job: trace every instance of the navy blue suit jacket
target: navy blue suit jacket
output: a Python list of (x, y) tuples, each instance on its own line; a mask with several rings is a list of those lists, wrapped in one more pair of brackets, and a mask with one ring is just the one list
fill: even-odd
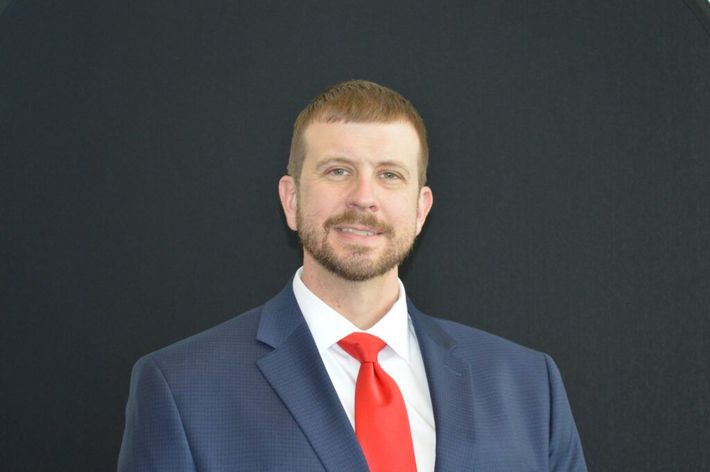
[[(266, 304), (204, 332), (141, 358), (134, 367), (126, 413), (126, 424), (118, 464), (119, 471), (292, 471), (367, 472), (367, 465), (352, 428), (331, 383), (290, 285)], [(436, 431), (436, 471), (586, 471), (577, 431), (559, 373), (550, 357), (467, 326), (426, 316), (409, 303), (409, 311), (423, 356), (433, 405)]]

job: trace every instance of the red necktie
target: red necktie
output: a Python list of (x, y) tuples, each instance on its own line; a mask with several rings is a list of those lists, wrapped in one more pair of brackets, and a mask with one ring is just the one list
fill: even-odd
[(406, 408), (400, 391), (396, 383), (380, 366), (377, 359), (379, 351), (387, 344), (379, 338), (365, 333), (352, 333), (337, 343), (348, 353), (361, 362), (355, 389), (355, 431), (371, 472), (416, 472), (416, 465), (412, 440)]

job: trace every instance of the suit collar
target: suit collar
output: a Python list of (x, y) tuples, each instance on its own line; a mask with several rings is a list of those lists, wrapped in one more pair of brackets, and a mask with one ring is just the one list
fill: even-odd
[(408, 309), (414, 325), (425, 366), (432, 403), (436, 428), (436, 471), (461, 470), (469, 470), (472, 466), (474, 455), (474, 446), (471, 440), (474, 432), (474, 413), (473, 388), (469, 364), (455, 354), (456, 342), (440, 325), (436, 320), (422, 313), (408, 299)]
[(271, 346), (274, 350), (257, 361), (257, 366), (303, 431), (326, 470), (334, 470), (346, 472), (367, 472), (367, 466), (351, 425), (345, 413), (329, 378), (309, 330), (293, 294), (291, 281), (284, 290), (262, 307), (261, 319), (257, 334), (257, 340)]
[[(299, 308), (290, 282), (279, 294), (263, 306), (257, 339), (275, 349), (257, 362), (259, 368), (276, 393), (280, 397), (302, 429), (326, 469), (342, 472), (368, 471), (367, 466), (352, 428), (329, 378), (312, 337)], [(436, 471), (469, 470), (473, 462), (473, 388), (469, 365), (455, 354), (456, 341), (432, 318), (420, 312), (408, 299), (408, 310), (415, 328), (426, 370), (436, 425)]]
[(274, 348), (278, 347), (286, 341), (293, 332), (306, 322), (299, 308), (292, 290), (292, 281), (289, 281), (285, 288), (273, 298), (263, 305), (257, 335), (257, 340), (266, 344)]

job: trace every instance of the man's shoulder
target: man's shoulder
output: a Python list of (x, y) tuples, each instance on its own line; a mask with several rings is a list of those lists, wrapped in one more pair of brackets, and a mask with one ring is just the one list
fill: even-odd
[(439, 337), (443, 333), (454, 346), (454, 351), (456, 355), (477, 364), (494, 368), (499, 367), (503, 364), (528, 365), (539, 367), (546, 363), (546, 354), (497, 335), (451, 320), (425, 314), (420, 312), (418, 317), (430, 328), (426, 329), (430, 334), (432, 325), (440, 330)]
[(245, 312), (212, 327), (143, 356), (136, 364), (136, 368), (146, 364), (151, 364), (157, 367), (165, 375), (186, 375), (190, 373), (211, 371), (227, 365), (237, 366), (247, 358), (254, 358), (264, 354), (266, 348), (255, 340), (263, 305)]
[(458, 322), (446, 319), (426, 315), (437, 323), (449, 334), (460, 342), (466, 344), (468, 343), (483, 344), (486, 348), (519, 351), (522, 353), (529, 353), (538, 352), (527, 347), (510, 340), (483, 330)]

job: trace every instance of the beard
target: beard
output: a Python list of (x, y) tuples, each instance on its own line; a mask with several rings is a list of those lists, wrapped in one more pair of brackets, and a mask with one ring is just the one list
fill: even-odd
[[(398, 236), (391, 226), (379, 221), (375, 216), (352, 211), (347, 211), (337, 216), (327, 219), (320, 228), (306, 221), (301, 213), (299, 204), (297, 208), (297, 220), (298, 234), (305, 251), (311, 254), (313, 258), (330, 272), (348, 281), (365, 281), (382, 275), (401, 264), (412, 250), (416, 235), (415, 226)], [(352, 244), (345, 246), (342, 250), (343, 254), (339, 255), (328, 240), (329, 233), (338, 225), (361, 225), (369, 227), (386, 239), (386, 245), (378, 257), (371, 254), (377, 250), (371, 247)]]

